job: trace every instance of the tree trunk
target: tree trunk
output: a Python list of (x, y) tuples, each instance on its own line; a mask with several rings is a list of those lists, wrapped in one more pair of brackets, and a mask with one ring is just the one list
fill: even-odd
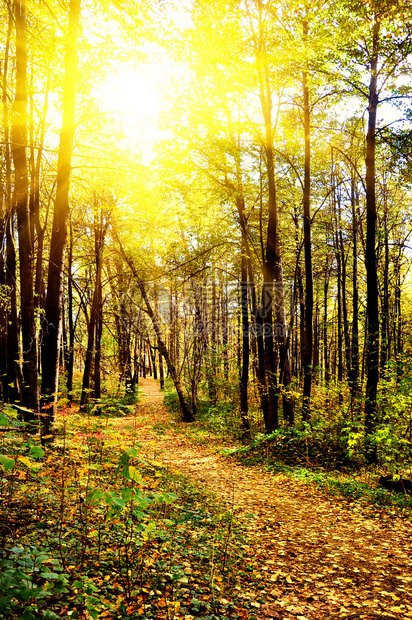
[(217, 304), (216, 283), (214, 267), (212, 270), (212, 285), (211, 316), (210, 321), (208, 324), (208, 331), (210, 334), (210, 338), (208, 350), (208, 357), (209, 371), (208, 382), (209, 398), (212, 405), (216, 407), (217, 401), (217, 344), (218, 340), (217, 331), (217, 327), (218, 323), (217, 318)]
[[(263, 23), (260, 23), (260, 39), (256, 57), (259, 80), (260, 101), (265, 127), (265, 140), (264, 144), (267, 176), (268, 182), (268, 222), (265, 255), (263, 259), (263, 272), (262, 305), (264, 337), (265, 343), (265, 360), (268, 389), (268, 413), (265, 432), (270, 433), (279, 426), (278, 411), (279, 390), (277, 384), (277, 362), (274, 347), (274, 337), (273, 308), (276, 314), (276, 337), (277, 351), (281, 355), (286, 343), (286, 329), (283, 278), (283, 271), (281, 259), (281, 254), (275, 174), (272, 111), (272, 98), (266, 44), (263, 32)], [(259, 20), (262, 16), (259, 11)]]
[[(305, 266), (305, 329), (304, 333), (305, 343), (303, 355), (303, 401), (302, 418), (305, 422), (310, 419), (310, 410), (312, 375), (313, 337), (313, 284), (312, 261), (311, 234), (310, 198), (311, 190), (311, 156), (309, 92), (307, 71), (304, 71), (302, 76), (303, 92), (305, 153), (304, 166), (303, 211), (304, 250)], [(308, 21), (303, 21), (303, 38), (306, 46), (308, 34)]]
[(314, 316), (313, 337), (313, 364), (312, 377), (315, 381), (317, 385), (318, 382), (319, 357), (319, 315), (318, 294), (317, 290), (316, 300), (316, 304)]
[(241, 252), (241, 296), (242, 334), (242, 364), (240, 378), (240, 410), (243, 434), (244, 438), (250, 438), (250, 425), (248, 415), (248, 393), (249, 371), (249, 359), (250, 337), (248, 310), (248, 292), (247, 269), (248, 252), (246, 234), (246, 232), (242, 226), (241, 235), (242, 235)]
[(394, 348), (396, 363), (396, 372), (397, 384), (399, 383), (402, 371), (402, 362), (401, 358), (402, 350), (402, 325), (401, 302), (401, 292), (400, 269), (400, 255), (398, 255), (394, 267), (395, 288), (394, 311), (394, 325), (393, 330)]
[[(77, 48), (81, 0), (70, 0), (68, 33), (66, 42), (63, 102), (63, 115), (58, 157), (56, 190), (48, 271), (47, 294), (45, 306), (45, 315), (42, 350), (42, 391), (46, 404), (56, 403), (58, 388), (61, 312), (62, 294), (62, 280), (67, 234), (67, 221), (69, 213), (69, 195), (71, 168), (75, 125), (75, 105), (78, 63), (77, 54)], [(45, 409), (43, 435), (50, 435), (53, 419), (53, 408), (49, 407)]]
[[(27, 66), (26, 31), (25, 0), (14, 0), (14, 11), (16, 30), (16, 89), (14, 107), (12, 153), (15, 171), (15, 181), (14, 198), (17, 220), (19, 243), (21, 319), (23, 366), (22, 405), (37, 412), (39, 405), (37, 377), (37, 349), (34, 316), (33, 267), (33, 240), (31, 234), (31, 226), (29, 208), (29, 186), (27, 152), (28, 137), (27, 132)], [(34, 415), (29, 415), (27, 419), (34, 419)]]
[(98, 286), (97, 307), (97, 312), (95, 334), (95, 346), (94, 369), (94, 394), (93, 392), (94, 399), (99, 400), (101, 396), (101, 343), (103, 328), (103, 310), (102, 287), (102, 280), (101, 269), (100, 269)]
[(384, 254), (385, 258), (384, 263), (383, 293), (382, 297), (381, 326), (381, 354), (380, 365), (382, 376), (385, 376), (386, 365), (390, 357), (389, 352), (389, 344), (390, 340), (389, 335), (389, 268), (390, 264), (389, 251), (388, 211), (387, 200), (387, 190), (384, 186), (384, 218), (383, 222), (384, 226)]
[(12, 183), (9, 114), (9, 100), (7, 89), (10, 41), (14, 22), (10, 4), (8, 7), (8, 25), (2, 81), (3, 123), (4, 131), (4, 209), (2, 214), (3, 222), (3, 237), (5, 241), (6, 252), (4, 259), (2, 254), (2, 260), (5, 260), (5, 272), (2, 276), (9, 292), (9, 303), (3, 314), (3, 321), (2, 348), (4, 352), (2, 371), (3, 399), (7, 402), (18, 402), (21, 398), (21, 371), (19, 360), (17, 310), (16, 287), (16, 258), (13, 228)]
[(297, 285), (299, 293), (300, 324), (300, 336), (301, 354), (300, 358), (301, 362), (300, 369), (300, 375), (302, 378), (304, 368), (305, 352), (304, 350), (306, 345), (305, 332), (305, 308), (303, 286), (301, 268), (298, 264), (297, 271)]
[(228, 307), (227, 294), (227, 290), (222, 284), (221, 291), (221, 304), (222, 326), (222, 338), (223, 360), (223, 373), (225, 382), (228, 383), (229, 379), (229, 359), (228, 348), (229, 344), (228, 331)]
[(95, 261), (96, 267), (95, 284), (88, 328), (88, 341), (84, 368), (82, 389), (80, 405), (83, 407), (88, 403), (90, 390), (90, 383), (93, 361), (93, 353), (95, 357), (94, 380), (94, 398), (100, 398), (100, 348), (102, 325), (102, 275), (103, 253), (106, 232), (108, 225), (108, 221), (104, 221), (104, 214), (102, 209), (100, 213), (95, 215), (94, 225), (95, 247)]
[(153, 377), (156, 381), (158, 377), (156, 362), (156, 351), (155, 347), (151, 345), (150, 340), (148, 337), (148, 346), (152, 365), (153, 373)]
[(375, 14), (373, 26), (372, 56), (371, 60), (368, 108), (368, 126), (366, 140), (366, 196), (367, 228), (365, 262), (367, 278), (367, 311), (368, 329), (366, 344), (366, 354), (367, 378), (365, 400), (365, 419), (366, 449), (368, 461), (372, 462), (376, 461), (376, 446), (371, 446), (369, 439), (377, 426), (377, 389), (379, 378), (379, 302), (376, 251), (375, 245), (376, 239), (376, 223), (377, 217), (375, 177), (376, 122), (378, 102), (377, 77), (380, 22)]
[(8, 401), (12, 403), (21, 401), (21, 388), (22, 380), (21, 369), (19, 361), (18, 328), (16, 285), (16, 260), (15, 243), (13, 231), (13, 212), (10, 210), (6, 228), (6, 241), (7, 245), (6, 252), (6, 282), (9, 290), (10, 298), (10, 302), (7, 314), (8, 323), (7, 340), (7, 370), (8, 392)]
[(73, 276), (72, 274), (73, 254), (73, 234), (72, 223), (70, 220), (69, 254), (68, 257), (68, 280), (67, 287), (68, 309), (68, 347), (69, 351), (68, 353), (67, 376), (67, 395), (69, 403), (72, 403), (73, 393), (73, 382), (74, 360), (74, 349), (75, 327), (73, 316), (73, 284), (72, 280)]
[(347, 375), (349, 376), (351, 365), (351, 357), (350, 342), (349, 325), (347, 305), (346, 286), (346, 264), (347, 258), (345, 256), (342, 231), (340, 226), (339, 231), (339, 243), (341, 258), (342, 297), (342, 307), (343, 329), (345, 348), (345, 358)]
[(164, 388), (164, 372), (163, 361), (163, 357), (159, 348), (159, 373), (160, 385), (160, 389), (163, 390)]
[(341, 256), (338, 246), (338, 231), (336, 231), (335, 240), (335, 255), (337, 263), (337, 344), (338, 366), (338, 376), (339, 402), (341, 405), (343, 401), (342, 387), (343, 375), (343, 351), (342, 322), (342, 279)]
[(328, 330), (328, 299), (329, 277), (329, 269), (327, 265), (325, 272), (324, 287), (324, 311), (323, 334), (323, 341), (324, 363), (324, 378), (326, 386), (328, 386), (330, 379), (330, 370), (329, 353)]
[(359, 367), (359, 303), (358, 280), (358, 260), (357, 256), (358, 248), (358, 231), (357, 208), (357, 204), (355, 186), (355, 173), (353, 170), (351, 182), (352, 227), (353, 251), (353, 270), (352, 274), (353, 278), (352, 301), (353, 308), (352, 331), (351, 364), (350, 383), (352, 410), (358, 395)]

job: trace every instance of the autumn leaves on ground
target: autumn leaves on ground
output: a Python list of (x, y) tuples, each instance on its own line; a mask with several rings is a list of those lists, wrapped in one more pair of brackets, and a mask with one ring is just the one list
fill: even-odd
[[(371, 617), (375, 614), (412, 617), (411, 585), (412, 581), (410, 523), (380, 511), (369, 509), (358, 504), (326, 495), (307, 484), (281, 475), (274, 476), (258, 467), (244, 467), (233, 460), (220, 456), (216, 445), (208, 441), (194, 442), (171, 421), (163, 405), (156, 383), (143, 379), (144, 397), (140, 404), (136, 432), (147, 456), (161, 462), (167, 467), (188, 476), (199, 488), (215, 494), (217, 499), (225, 504), (246, 537), (241, 549), (245, 552), (242, 573), (234, 577), (238, 582), (235, 588), (237, 615), (248, 618), (327, 618), (331, 616)], [(225, 612), (221, 610), (221, 617), (231, 617), (230, 604)], [(236, 540), (231, 539), (231, 552), (237, 554)], [(187, 588), (192, 588), (190, 569)], [(122, 419), (121, 423), (130, 425), (132, 421)], [(221, 602), (227, 599), (223, 591)]]
[(106, 412), (111, 417), (98, 416), (92, 408), (87, 416), (67, 407), (58, 416), (56, 442), (42, 450), (35, 438), (19, 433), (3, 432), (3, 478), (1, 484), (1, 526), (3, 557), (0, 585), (0, 617), (8, 620), (129, 618), (169, 620), (216, 619), (225, 618), (259, 620), (266, 618), (307, 620), (339, 618), (412, 618), (409, 519), (396, 513), (322, 493), (309, 483), (265, 470), (264, 466), (246, 467), (227, 455), (229, 445), (201, 429), (198, 423), (188, 426), (175, 421), (167, 410), (157, 383), (150, 379), (140, 379), (141, 395), (137, 405), (124, 399)]

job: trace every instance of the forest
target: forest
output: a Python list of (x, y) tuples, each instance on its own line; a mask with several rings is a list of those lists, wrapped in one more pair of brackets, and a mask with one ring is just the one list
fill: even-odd
[[(410, 511), (412, 435), (412, 102), (412, 4), (402, 0), (2, 0), (0, 30), (1, 136), (0, 150), (0, 466), (3, 474), (0, 485), (0, 619), (68, 618), (326, 618), (359, 610), (346, 605), (285, 609), (253, 594), (248, 612), (235, 598), (242, 560), (252, 553), (244, 520), (233, 523), (235, 509), (224, 508), (206, 491), (179, 477), (209, 444), (232, 462), (273, 469), (289, 494), (305, 481), (337, 492), (404, 517)], [(192, 564), (173, 565), (187, 536), (199, 551), (213, 535), (213, 554), (195, 556), (211, 568), (202, 602), (181, 604)], [(176, 458), (164, 437), (184, 452), (192, 440), (190, 464), (160, 465), (160, 450), (166, 463)], [(412, 617), (412, 604), (392, 602), (368, 611), (392, 612), (392, 617)], [(192, 533), (197, 513), (212, 526), (209, 532)], [(280, 568), (273, 582), (290, 589), (289, 573)], [(106, 547), (117, 550), (116, 570), (105, 558)], [(116, 574), (111, 595), (103, 587)], [(92, 578), (91, 561), (99, 568)]]

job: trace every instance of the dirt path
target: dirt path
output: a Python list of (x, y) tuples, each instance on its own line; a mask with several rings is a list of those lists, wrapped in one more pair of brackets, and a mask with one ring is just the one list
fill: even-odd
[(257, 467), (246, 467), (217, 454), (214, 444), (196, 445), (172, 424), (157, 383), (150, 379), (140, 381), (144, 394), (138, 406), (137, 417), (124, 419), (125, 426), (134, 425), (138, 440), (150, 456), (183, 473), (215, 493), (250, 528), (252, 553), (257, 561), (256, 576), (262, 580), (259, 590), (243, 591), (244, 599), (263, 599), (265, 603), (254, 602), (258, 618), (324, 619), (333, 616), (345, 618), (412, 618), (412, 546), (410, 522), (390, 516), (384, 511), (372, 518), (368, 509), (324, 494), (308, 484), (280, 475), (273, 475)]

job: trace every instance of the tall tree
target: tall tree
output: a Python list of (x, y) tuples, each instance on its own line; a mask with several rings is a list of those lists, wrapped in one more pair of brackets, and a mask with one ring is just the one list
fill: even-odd
[[(311, 224), (310, 202), (311, 196), (311, 148), (310, 125), (310, 109), (307, 60), (305, 58), (305, 67), (302, 75), (303, 97), (304, 139), (305, 144), (304, 167), (303, 206), (303, 230), (305, 273), (305, 329), (304, 334), (305, 340), (303, 350), (303, 407), (302, 416), (304, 420), (308, 420), (310, 416), (310, 406), (312, 375), (313, 331), (313, 284), (312, 261)], [(309, 23), (307, 18), (302, 22), (304, 47), (306, 52), (309, 27)]]
[(8, 21), (2, 79), (2, 90), (4, 145), (4, 182), (3, 189), (4, 193), (3, 212), (3, 237), (6, 247), (4, 283), (9, 293), (9, 301), (3, 315), (4, 322), (2, 326), (4, 342), (6, 353), (3, 360), (2, 382), (3, 386), (3, 398), (8, 402), (18, 402), (21, 398), (21, 368), (19, 362), (18, 327), (17, 322), (17, 290), (16, 255), (14, 233), (14, 211), (12, 197), (12, 163), (10, 137), (9, 95), (8, 90), (10, 55), (11, 38), (14, 21), (12, 5), (7, 4)]
[(33, 269), (33, 255), (34, 247), (31, 232), (31, 224), (29, 210), (29, 183), (27, 153), (28, 140), (27, 127), (28, 120), (27, 113), (28, 102), (27, 95), (27, 54), (26, 31), (26, 13), (25, 0), (14, 0), (14, 11), (16, 34), (16, 87), (13, 114), (12, 153), (15, 171), (14, 201), (16, 210), (19, 242), (20, 285), (21, 314), (22, 324), (23, 370), (22, 397), (23, 405), (37, 412), (39, 403), (38, 398), (37, 371), (37, 349), (34, 316)]
[[(57, 398), (59, 371), (61, 314), (64, 257), (67, 238), (67, 225), (69, 213), (69, 194), (75, 124), (75, 108), (78, 60), (78, 35), (81, 4), (81, 0), (70, 0), (69, 11), (69, 22), (66, 43), (62, 125), (60, 136), (57, 171), (56, 195), (54, 205), (52, 232), (48, 270), (47, 291), (43, 329), (42, 360), (42, 393), (47, 403), (54, 403)], [(48, 407), (44, 419), (43, 435), (49, 435), (53, 418), (53, 409)]]
[[(379, 302), (376, 251), (376, 229), (377, 213), (375, 179), (376, 126), (379, 97), (378, 88), (378, 65), (380, 41), (380, 31), (381, 23), (380, 16), (375, 8), (373, 12), (372, 43), (370, 62), (370, 75), (368, 105), (368, 126), (366, 140), (366, 192), (367, 226), (365, 261), (367, 278), (367, 312), (368, 328), (366, 345), (367, 376), (365, 406), (365, 429), (368, 436), (372, 434), (376, 426), (377, 390), (379, 378)], [(368, 449), (369, 458), (374, 460), (376, 456), (374, 447)]]

